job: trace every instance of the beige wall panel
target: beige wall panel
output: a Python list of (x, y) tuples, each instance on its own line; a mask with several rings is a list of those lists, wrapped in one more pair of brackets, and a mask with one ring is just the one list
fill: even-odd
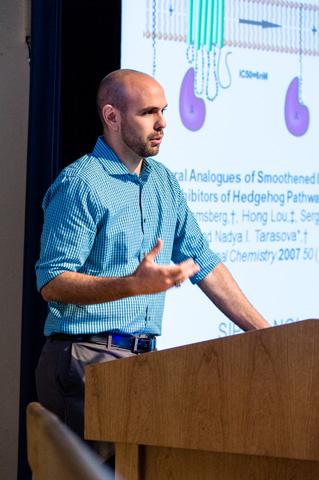
[(0, 478), (12, 479), (16, 478), (17, 470), (20, 369), (20, 345), (21, 323), (24, 226), (25, 192), (29, 79), (28, 51), (25, 42), (27, 27), (26, 2), (15, 0), (1, 0), (0, 5), (0, 132), (0, 267), (1, 282), (0, 295), (1, 314), (0, 318), (1, 324), (0, 349), (1, 354), (0, 375), (2, 385), (0, 396)]

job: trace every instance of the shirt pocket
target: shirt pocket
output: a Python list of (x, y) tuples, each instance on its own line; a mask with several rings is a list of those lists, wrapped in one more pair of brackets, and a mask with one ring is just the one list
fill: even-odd
[(107, 236), (111, 236), (116, 233), (121, 232), (127, 232), (128, 226), (128, 221), (131, 217), (132, 213), (129, 206), (125, 206), (115, 210), (109, 210), (109, 214), (105, 226), (105, 231)]
[(128, 237), (126, 232), (121, 231), (119, 232), (115, 232), (109, 235), (107, 244), (106, 249), (105, 263), (104, 264), (106, 267), (111, 268), (117, 266), (123, 266), (123, 267), (127, 264), (128, 260)]
[[(100, 257), (103, 268), (109, 271), (117, 267), (123, 267), (127, 264), (129, 247), (128, 249), (129, 238), (132, 233), (130, 233), (129, 219), (131, 214), (129, 206), (126, 206), (110, 213), (108, 218), (100, 231), (99, 239), (100, 251), (101, 253)], [(122, 272), (116, 272), (119, 274)]]

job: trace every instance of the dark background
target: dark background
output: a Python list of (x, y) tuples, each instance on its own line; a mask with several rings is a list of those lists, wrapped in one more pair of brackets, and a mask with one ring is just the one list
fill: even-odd
[(47, 307), (36, 290), (34, 266), (39, 254), (39, 245), (43, 219), (41, 205), (45, 192), (61, 170), (65, 166), (93, 149), (97, 137), (101, 132), (100, 123), (95, 105), (96, 90), (100, 81), (107, 73), (120, 67), (121, 0), (33, 0), (31, 16), (30, 94), (26, 205), (22, 325), (21, 352), (19, 447), (18, 480), (32, 479), (26, 457), (26, 436), (25, 411), (28, 403), (36, 399), (34, 372), (44, 339), (42, 332)]

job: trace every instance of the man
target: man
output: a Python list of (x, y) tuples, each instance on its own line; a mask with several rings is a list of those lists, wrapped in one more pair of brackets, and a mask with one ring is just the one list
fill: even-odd
[(158, 153), (166, 124), (164, 113), (167, 103), (163, 89), (155, 79), (143, 73), (131, 70), (118, 70), (103, 78), (98, 90), (97, 103), (103, 126), (103, 137), (99, 138), (92, 153), (83, 157), (64, 169), (46, 194), (43, 204), (45, 215), (40, 258), (36, 266), (38, 286), (44, 299), (49, 302), (49, 312), (45, 325), (45, 334), (48, 338), (40, 358), (36, 373), (39, 401), (56, 413), (83, 437), (84, 366), (90, 363), (111, 360), (154, 350), (156, 336), (160, 334), (165, 291), (189, 279), (198, 286), (227, 316), (244, 330), (268, 327), (269, 325), (247, 300), (226, 268), (210, 249), (186, 203), (175, 177), (166, 167), (150, 158)]

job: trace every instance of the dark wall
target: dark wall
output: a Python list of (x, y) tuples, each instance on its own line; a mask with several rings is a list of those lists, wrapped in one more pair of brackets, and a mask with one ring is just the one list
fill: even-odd
[(25, 238), (21, 354), (20, 399), (20, 422), (18, 479), (25, 480), (32, 479), (26, 457), (26, 437), (25, 410), (28, 403), (36, 399), (34, 372), (44, 339), (42, 332), (47, 307), (36, 290), (34, 266), (39, 254), (40, 237), (43, 219), (41, 205), (44, 193), (63, 167), (83, 154), (91, 150), (101, 129), (95, 107), (96, 89), (101, 79), (109, 72), (120, 67), (120, 32), (121, 0), (33, 0), (31, 16), (31, 45), (29, 118)]
[(97, 88), (101, 79), (109, 72), (120, 67), (120, 27), (121, 1), (111, 0), (92, 0), (88, 1), (68, 0), (63, 2), (63, 17), (62, 86), (63, 138), (63, 163), (66, 165), (85, 153), (92, 150), (97, 135), (101, 133), (100, 121), (96, 112), (95, 101)]

